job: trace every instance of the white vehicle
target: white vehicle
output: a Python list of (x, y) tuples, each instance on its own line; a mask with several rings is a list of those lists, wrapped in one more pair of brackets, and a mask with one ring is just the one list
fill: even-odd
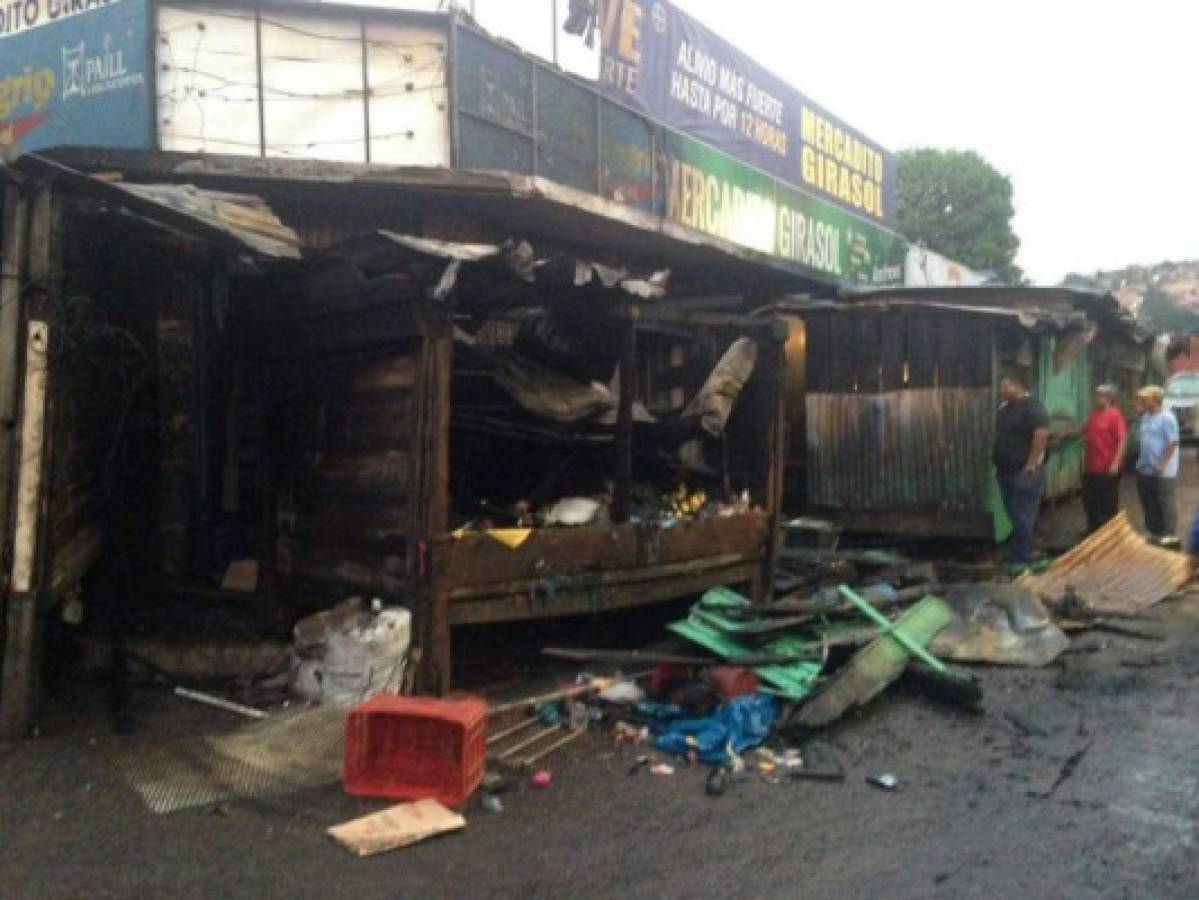
[(1171, 377), (1167, 382), (1163, 404), (1164, 408), (1172, 412), (1178, 421), (1181, 439), (1186, 442), (1192, 442), (1199, 438), (1199, 372), (1182, 372)]

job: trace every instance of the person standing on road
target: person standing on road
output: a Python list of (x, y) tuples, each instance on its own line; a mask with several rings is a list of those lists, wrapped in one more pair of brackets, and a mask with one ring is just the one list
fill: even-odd
[(1173, 414), (1162, 407), (1164, 395), (1163, 388), (1152, 386), (1143, 388), (1137, 394), (1142, 414), (1138, 428), (1139, 452), (1136, 468), (1138, 492), (1143, 509), (1146, 529), (1152, 542), (1165, 544), (1177, 543), (1177, 516), (1175, 494), (1175, 483), (1179, 468), (1179, 427)]
[(1025, 568), (1033, 562), (1035, 525), (1045, 481), (1044, 464), (1049, 435), (1048, 418), (1042, 405), (1030, 396), (1021, 378), (1008, 375), (1000, 380), (999, 391), (1001, 401), (997, 414), (993, 457), (1003, 504), (1014, 529), (1009, 546), (1009, 556), (1012, 567)]
[(1083, 503), (1086, 514), (1088, 534), (1093, 532), (1113, 518), (1119, 510), (1119, 497), (1120, 479), (1129, 430), (1123, 414), (1115, 404), (1115, 387), (1104, 383), (1096, 389), (1094, 409), (1082, 429), (1085, 445), (1085, 463), (1082, 488)]

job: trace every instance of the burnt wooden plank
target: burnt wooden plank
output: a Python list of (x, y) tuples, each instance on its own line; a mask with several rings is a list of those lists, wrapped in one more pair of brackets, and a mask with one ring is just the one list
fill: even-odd
[(276, 543), (276, 563), (279, 573), (284, 576), (319, 582), (340, 588), (344, 594), (360, 591), (371, 592), (390, 597), (406, 592), (409, 586), (408, 560), (406, 555), (373, 553), (356, 547), (343, 548), (307, 545), (291, 538), (281, 537)]
[(630, 525), (592, 528), (536, 530), (523, 545), (514, 551), (485, 535), (470, 535), (439, 544), (435, 551), (435, 573), (444, 590), (537, 578), (552, 574), (568, 574), (604, 570), (633, 569), (640, 566), (677, 563), (735, 553), (757, 557), (765, 552), (770, 517), (760, 511), (743, 515), (681, 523), (666, 531)]
[(650, 570), (628, 573), (628, 581), (620, 584), (590, 583), (582, 579), (575, 585), (565, 587), (551, 598), (529, 593), (525, 591), (451, 602), (448, 609), (453, 625), (481, 624), (567, 616), (618, 610), (695, 595), (717, 586), (741, 586), (746, 589), (760, 576), (760, 562), (755, 561), (683, 574), (657, 576)]
[(934, 386), (937, 351), (937, 338), (935, 324), (935, 316), (925, 313), (915, 313), (907, 316), (907, 359), (909, 370), (909, 379), (908, 386), (913, 389), (930, 388)]
[(890, 311), (882, 315), (882, 325), (879, 348), (880, 364), (880, 390), (885, 391), (903, 390), (906, 347), (906, 314), (899, 311)]
[(412, 514), (410, 509), (390, 504), (377, 505), (334, 503), (313, 509), (300, 506), (279, 517), (278, 529), (281, 534), (293, 536), (309, 544), (352, 545), (381, 549), (394, 548), (399, 551), (407, 546), (412, 528)]
[(353, 500), (361, 499), (400, 502), (412, 497), (412, 455), (402, 451), (385, 451), (371, 454), (330, 456), (320, 452), (309, 452), (301, 455), (294, 488), (299, 500), (328, 499)]
[(805, 332), (806, 380), (808, 390), (817, 393), (824, 392), (832, 389), (832, 378), (831, 315), (827, 313), (814, 313), (804, 317)]

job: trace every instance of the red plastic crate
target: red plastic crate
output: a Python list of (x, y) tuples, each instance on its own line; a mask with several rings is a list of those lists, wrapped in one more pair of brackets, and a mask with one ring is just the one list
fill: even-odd
[(485, 773), (487, 703), (478, 697), (465, 697), (449, 700), (380, 694), (350, 712), (347, 725), (343, 777), (344, 790), (351, 795), (409, 800), (435, 799), (452, 808), (463, 804), (482, 781)]

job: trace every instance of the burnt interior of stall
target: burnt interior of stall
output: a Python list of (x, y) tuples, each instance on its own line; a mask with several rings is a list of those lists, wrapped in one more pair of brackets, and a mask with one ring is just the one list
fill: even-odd
[[(306, 264), (261, 267), (182, 237), (102, 216), (78, 218), (66, 238), (69, 322), (60, 352), (73, 354), (55, 409), (62, 427), (56, 458), (56, 540), (65, 555), (103, 545), (87, 589), (86, 606), (99, 634), (164, 634), (183, 640), (272, 634), (284, 640), (298, 617), (357, 595), (411, 607), (416, 643), (427, 641), (434, 544), (456, 534), (512, 526), (580, 532), (626, 522), (663, 527), (771, 507), (773, 426), (777, 423), (777, 338), (773, 320), (689, 310), (687, 301), (670, 296), (666, 274), (635, 274), (564, 256), (538, 259), (527, 246), (446, 245), (403, 236), (370, 235)], [(622, 416), (620, 383), (626, 358), (633, 360), (632, 401)], [(629, 437), (631, 465), (622, 461), (622, 421)]]
[[(659, 319), (616, 283), (605, 287), (596, 273), (594, 285), (557, 284), (543, 272), (534, 293), (508, 308), (465, 298), (456, 306), (450, 471), (452, 528), (476, 529), (507, 526), (602, 525), (625, 520), (646, 524), (764, 504), (767, 479), (766, 443), (760, 423), (772, 420), (771, 400), (764, 377), (757, 377), (759, 346), (732, 318), (697, 324), (684, 315)], [(634, 361), (630, 417), (633, 459), (626, 508), (620, 510), (620, 403), (626, 351)]]

